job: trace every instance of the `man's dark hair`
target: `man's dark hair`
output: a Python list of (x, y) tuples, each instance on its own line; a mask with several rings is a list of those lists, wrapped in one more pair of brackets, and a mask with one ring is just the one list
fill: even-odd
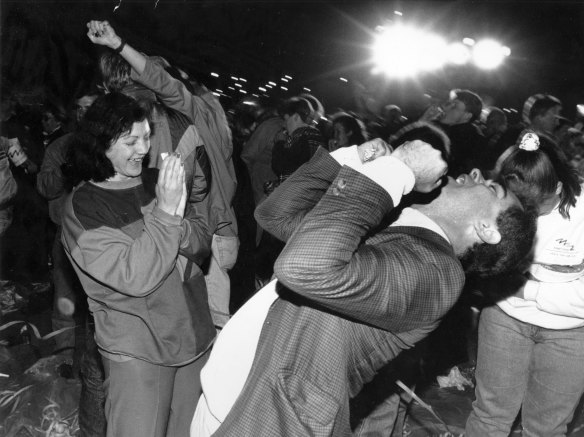
[(298, 97), (294, 97), (285, 101), (281, 107), (279, 108), (279, 112), (282, 116), (287, 115), (291, 116), (295, 114), (298, 114), (303, 122), (308, 123), (310, 122), (313, 109), (310, 103), (306, 99)]
[(87, 111), (80, 124), (80, 128), (75, 134), (68, 151), (67, 160), (63, 167), (63, 172), (69, 180), (69, 185), (74, 186), (81, 181), (90, 181), (99, 182), (104, 181), (115, 174), (112, 162), (106, 157), (106, 152), (119, 137), (132, 129), (134, 123), (143, 121), (148, 118), (148, 111), (135, 100), (121, 93), (114, 92), (98, 97)]
[(57, 103), (52, 100), (48, 100), (43, 103), (42, 113), (48, 113), (52, 114), (55, 119), (60, 122), (63, 123), (67, 121), (67, 113), (64, 107), (58, 103)]
[(457, 100), (459, 100), (465, 104), (465, 110), (473, 115), (469, 121), (471, 123), (479, 118), (482, 110), (483, 104), (482, 99), (475, 93), (469, 90), (453, 90)]
[(332, 125), (337, 124), (342, 125), (347, 133), (350, 132), (349, 139), (350, 145), (360, 145), (366, 141), (366, 131), (365, 127), (362, 122), (355, 117), (349, 114), (345, 113), (341, 113), (336, 115), (332, 119)]
[(132, 83), (131, 74), (131, 66), (123, 57), (109, 50), (101, 55), (99, 62), (99, 68), (103, 82), (108, 92), (121, 92), (123, 88)]
[(513, 206), (499, 213), (496, 222), (498, 231), (501, 235), (501, 240), (498, 244), (476, 243), (463, 254), (460, 260), (467, 275), (476, 279), (508, 274), (519, 266), (524, 265), (531, 251), (536, 231), (536, 224), (537, 214), (535, 208), (530, 205), (525, 205), (523, 209), (518, 206)]

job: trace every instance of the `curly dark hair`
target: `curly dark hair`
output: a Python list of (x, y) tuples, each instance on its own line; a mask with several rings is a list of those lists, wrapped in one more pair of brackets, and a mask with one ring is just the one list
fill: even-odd
[(527, 204), (522, 208), (518, 206), (513, 206), (499, 213), (496, 222), (498, 230), (501, 235), (501, 241), (497, 244), (477, 243), (467, 250), (460, 258), (463, 267), (468, 277), (472, 277), (475, 279), (507, 274), (528, 263), (531, 252), (536, 231), (537, 217), (537, 211), (531, 204)]
[(64, 174), (69, 181), (68, 185), (74, 186), (81, 181), (89, 181), (100, 182), (112, 177), (115, 173), (112, 163), (106, 156), (106, 152), (119, 137), (132, 129), (133, 124), (148, 119), (148, 113), (146, 108), (130, 97), (120, 93), (114, 92), (97, 98), (88, 110), (81, 121), (79, 130), (75, 132), (70, 144), (66, 161), (62, 168)]

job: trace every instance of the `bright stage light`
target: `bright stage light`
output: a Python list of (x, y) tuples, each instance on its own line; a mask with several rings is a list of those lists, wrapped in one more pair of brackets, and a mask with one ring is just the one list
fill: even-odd
[(476, 43), (477, 44), (473, 47), (472, 58), (476, 66), (483, 69), (493, 69), (499, 66), (504, 60), (506, 50), (497, 42), (493, 40), (483, 40)]
[(447, 46), (444, 40), (439, 36), (427, 33), (414, 28), (398, 24), (392, 27), (386, 28), (377, 38), (373, 46), (373, 59), (377, 67), (388, 75), (394, 77), (403, 78), (412, 76), (420, 72), (433, 70), (442, 67), (446, 60)]
[(460, 65), (464, 65), (470, 60), (471, 56), (470, 50), (468, 46), (462, 43), (453, 43), (448, 46), (447, 55), (448, 61), (455, 64)]

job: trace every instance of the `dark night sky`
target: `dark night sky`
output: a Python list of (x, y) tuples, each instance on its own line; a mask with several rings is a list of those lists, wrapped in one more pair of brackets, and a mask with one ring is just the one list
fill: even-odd
[[(213, 1), (161, 0), (135, 1), (122, 0), (117, 12), (112, 12), (119, 0), (54, 2), (44, 1), (6, 1), (2, 0), (2, 72), (11, 83), (34, 85), (43, 80), (59, 93), (72, 93), (82, 74), (91, 70), (98, 51), (85, 38), (85, 22), (92, 18), (108, 19), (129, 42), (149, 54), (160, 54), (192, 71), (207, 75), (211, 71), (248, 78), (250, 89), (286, 74), (294, 77), (290, 87), (292, 93), (307, 85), (328, 107), (349, 106), (355, 83), (362, 83), (386, 100), (403, 103), (424, 92), (439, 96), (452, 87), (467, 87), (476, 90), (496, 105), (518, 107), (529, 94), (542, 91), (552, 92), (564, 100), (568, 117), (574, 104), (584, 98), (580, 83), (584, 67), (584, 2), (548, 1), (358, 1)], [(434, 30), (455, 41), (468, 36), (478, 39), (483, 36), (495, 37), (513, 50), (504, 67), (486, 74), (471, 67), (451, 68), (407, 82), (393, 82), (370, 76), (369, 50), (373, 29), (387, 18), (393, 18), (396, 8), (404, 13), (403, 19)], [(20, 61), (16, 54), (23, 51), (34, 57), (34, 61)], [(226, 87), (224, 80), (211, 79), (208, 85)], [(350, 79), (349, 85), (338, 81), (340, 75)], [(43, 74), (33, 72), (44, 67)]]

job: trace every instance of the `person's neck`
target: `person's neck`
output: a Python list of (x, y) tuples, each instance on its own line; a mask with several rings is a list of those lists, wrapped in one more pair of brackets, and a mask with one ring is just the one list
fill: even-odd
[(470, 239), (466, 236), (465, 231), (467, 228), (464, 223), (454, 220), (450, 217), (446, 217), (438, 211), (433, 208), (431, 204), (414, 204), (410, 207), (424, 214), (432, 220), (443, 230), (451, 244), (456, 255), (459, 256), (466, 252), (467, 249), (472, 245)]

